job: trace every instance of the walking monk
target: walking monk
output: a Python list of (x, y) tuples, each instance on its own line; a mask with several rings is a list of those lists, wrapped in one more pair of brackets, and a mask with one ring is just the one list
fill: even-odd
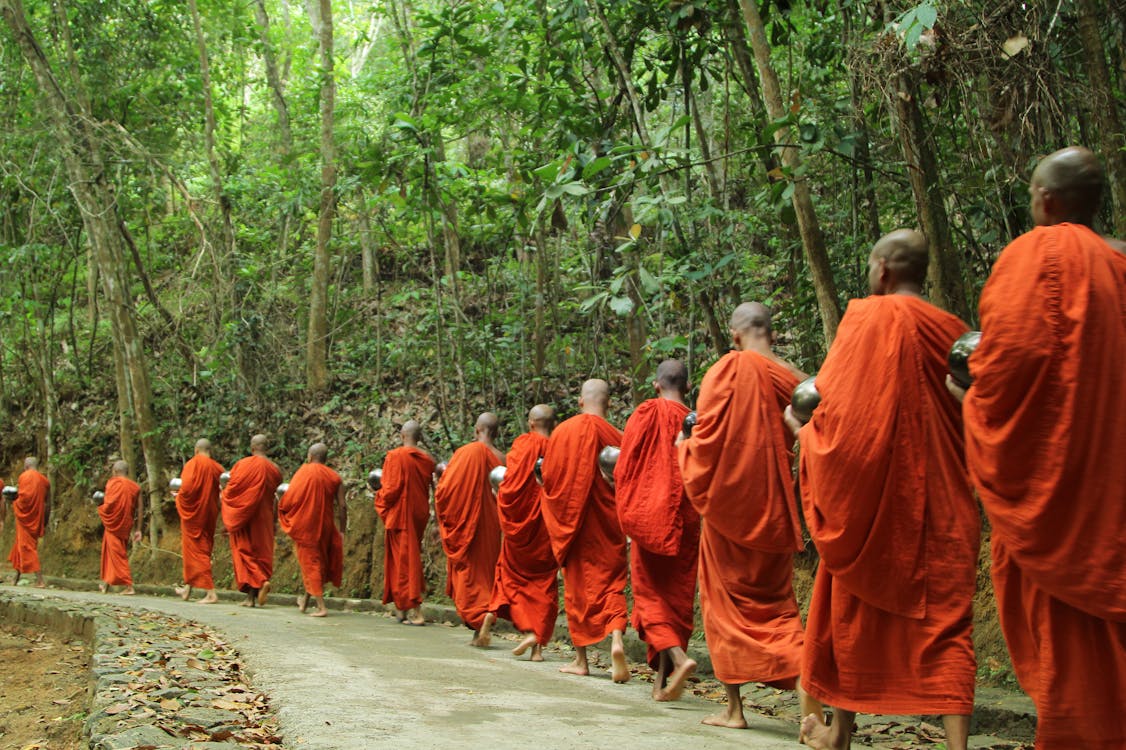
[(250, 607), (265, 605), (269, 592), (274, 563), (276, 490), (282, 479), (280, 469), (267, 457), (268, 439), (263, 433), (252, 436), (250, 443), (251, 455), (240, 460), (231, 468), (229, 480), (221, 496), (221, 513), (224, 526), (228, 534), (236, 585), (248, 597), (239, 605)]
[(192, 587), (203, 588), (206, 593), (197, 603), (206, 604), (217, 602), (212, 572), (212, 556), (216, 523), (219, 513), (219, 477), (224, 471), (223, 467), (210, 457), (211, 445), (207, 439), (201, 439), (196, 442), (194, 456), (183, 467), (181, 473), (181, 486), (176, 495), (176, 508), (181, 520), (181, 537), (185, 586), (174, 589), (184, 601), (190, 598)]
[(343, 538), (340, 529), (345, 529), (347, 519), (342, 480), (336, 472), (327, 466), (328, 448), (324, 443), (316, 443), (309, 448), (306, 463), (299, 468), (290, 481), (288, 489), (278, 503), (278, 515), (281, 528), (293, 541), (303, 580), (304, 591), (298, 598), (298, 606), (301, 612), (306, 612), (310, 596), (315, 600), (316, 608), (310, 615), (314, 617), (325, 617), (327, 613), (324, 597), (324, 585), (326, 581), (338, 588), (342, 585), (343, 563)]
[(35, 588), (46, 588), (37, 549), (39, 539), (44, 536), (50, 512), (50, 482), (38, 469), (38, 458), (26, 457), (24, 463), (25, 470), (20, 474), (17, 484), (18, 495), (12, 505), (16, 529), (14, 543), (8, 558), (16, 573), (13, 583), (17, 585), (23, 573), (36, 573)]
[[(822, 399), (809, 424), (800, 429), (801, 455), (800, 486), (807, 525), (820, 556), (807, 622), (801, 686), (814, 698), (839, 709), (830, 727), (815, 715), (803, 719), (802, 730), (807, 745), (824, 750), (849, 748), (856, 712), (905, 715), (943, 715), (948, 750), (966, 750), (974, 696), (976, 666), (971, 636), (981, 518), (966, 475), (961, 415), (944, 387), (950, 346), (967, 328), (961, 320), (922, 299), (928, 264), (928, 243), (922, 233), (899, 229), (876, 242), (869, 260), (870, 297), (851, 301), (815, 383)], [(792, 429), (801, 426), (788, 412)]]
[(967, 459), (971, 476), (991, 523), (992, 574), (1002, 628), (1019, 682), (1037, 704), (1037, 749), (1126, 748), (1126, 548), (1121, 538), (1126, 522), (1126, 462), (1120, 458), (1126, 440), (1126, 257), (1123, 243), (1102, 238), (1091, 229), (1106, 180), (1095, 156), (1083, 148), (1068, 148), (1046, 158), (1036, 167), (1031, 184), (1031, 209), (1037, 228), (1013, 241), (999, 256), (980, 298), (981, 343), (969, 362), (974, 380), (964, 402)]
[(684, 401), (688, 386), (688, 371), (680, 361), (671, 358), (658, 366), (654, 388), (658, 396), (642, 403), (627, 421), (614, 477), (621, 530), (632, 540), (630, 559), (634, 604), (632, 624), (648, 647), (648, 663), (657, 672), (652, 695), (658, 701), (679, 700), (687, 680), (698, 665), (684, 653), (693, 630), (701, 517), (686, 497), (677, 456), (676, 441), (689, 410)]
[(134, 595), (134, 591), (126, 545), (131, 540), (135, 543), (141, 540), (140, 522), (141, 518), (140, 485), (127, 477), (129, 467), (125, 461), (119, 460), (112, 465), (112, 476), (106, 485), (104, 501), (97, 508), (104, 527), (99, 588), (102, 593), (106, 593), (111, 585), (124, 585), (123, 595)]
[(382, 466), (381, 488), (374, 496), (375, 508), (385, 527), (383, 604), (394, 602), (396, 618), (411, 625), (425, 625), (421, 607), (425, 583), (421, 555), (421, 547), (430, 512), (429, 497), (436, 462), (428, 453), (417, 447), (421, 436), (421, 427), (417, 421), (409, 420), (403, 424), (400, 434), (402, 446), (388, 452)]
[(618, 520), (614, 490), (602, 476), (598, 464), (599, 453), (605, 446), (620, 446), (622, 434), (605, 420), (610, 392), (605, 380), (587, 380), (582, 386), (579, 404), (580, 413), (562, 423), (551, 435), (542, 467), (544, 490), (542, 504), (544, 520), (556, 560), (563, 568), (564, 602), (569, 630), (576, 653), (574, 661), (559, 670), (568, 674), (589, 675), (587, 648), (612, 635), (612, 680), (621, 684), (631, 678), (622, 638), (628, 619), (624, 590), (627, 578), (625, 538)]
[[(700, 596), (705, 633), (716, 678), (725, 684), (728, 702), (726, 712), (704, 719), (704, 724), (737, 729), (747, 728), (740, 692), (742, 683), (758, 682), (785, 689), (795, 689), (800, 671), (803, 629), (792, 583), (793, 555), (803, 547), (792, 479), (792, 440), (783, 421), (783, 411), (803, 373), (771, 352), (773, 337), (769, 309), (758, 303), (743, 303), (736, 308), (729, 323), (734, 349), (710, 368), (702, 381), (697, 407), (697, 423), (690, 436), (677, 446), (686, 494), (702, 517), (699, 566)], [(803, 715), (818, 708), (803, 702)]]
[(447, 576), (446, 593), (453, 599), (459, 616), (467, 627), (475, 632), (470, 645), (486, 647), (490, 644), (490, 634), (482, 629), (489, 606), (501, 541), (501, 534), (495, 498), (489, 482), (489, 472), (504, 461), (504, 455), (493, 445), (498, 429), (497, 416), (487, 412), (480, 415), (475, 426), (475, 441), (455, 450), (435, 489), (435, 510), (443, 547), (447, 558)]
[(551, 640), (558, 614), (558, 568), (544, 524), (541, 505), (542, 489), (535, 475), (536, 462), (544, 455), (555, 421), (554, 409), (543, 404), (532, 407), (528, 417), (528, 432), (515, 438), (506, 460), (506, 472), (497, 492), (500, 525), (504, 535), (483, 631), (486, 637), (497, 616), (508, 618), (525, 637), (512, 651), (518, 657), (531, 648), (531, 661), (543, 661), (542, 648)]

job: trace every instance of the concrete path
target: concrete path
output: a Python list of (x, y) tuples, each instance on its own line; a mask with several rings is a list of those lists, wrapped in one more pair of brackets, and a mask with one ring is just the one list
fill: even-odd
[(336, 612), (321, 620), (302, 615), (294, 608), (245, 609), (226, 603), (207, 606), (156, 597), (128, 597), (52, 589), (44, 592), (7, 587), (5, 591), (158, 610), (214, 627), (239, 650), (256, 687), (269, 695), (278, 714), (286, 748), (340, 750), (389, 747), (405, 750), (434, 747), (491, 750), (502, 748), (606, 748), (617, 750), (693, 747), (775, 750), (796, 748), (796, 725), (749, 714), (750, 732), (701, 726), (700, 720), (721, 707), (690, 695), (675, 704), (655, 704), (650, 698), (650, 684), (636, 679), (625, 685), (613, 684), (604, 670), (584, 678), (559, 674), (560, 655), (547, 653), (547, 661), (536, 665), (510, 655), (511, 642), (499, 638), (487, 651), (468, 647), (469, 630), (438, 625), (411, 627), (377, 614)]

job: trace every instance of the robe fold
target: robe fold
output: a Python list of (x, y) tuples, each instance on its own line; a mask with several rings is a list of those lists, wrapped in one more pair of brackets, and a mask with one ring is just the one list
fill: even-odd
[(959, 407), (946, 390), (947, 356), (953, 342), (967, 329), (962, 321), (916, 296), (892, 294), (851, 301), (816, 381), (822, 399), (809, 424), (801, 430), (800, 486), (807, 525), (821, 558), (807, 622), (802, 683), (806, 691), (822, 702), (853, 711), (883, 714), (972, 714), (976, 667), (972, 640), (973, 602), (981, 530), (979, 512), (967, 478)]
[(223, 467), (207, 455), (201, 453), (186, 462), (181, 472), (181, 486), (176, 495), (176, 507), (181, 520), (181, 534), (184, 580), (190, 586), (209, 590), (214, 588), (211, 562), (216, 524), (219, 513), (219, 477), (224, 471)]
[(592, 414), (580, 414), (565, 421), (554, 430), (549, 440), (541, 470), (544, 482), (542, 505), (544, 521), (556, 560), (563, 567), (564, 603), (569, 630), (574, 646), (583, 647), (598, 643), (615, 630), (624, 631), (629, 621), (624, 592), (627, 580), (627, 564), (625, 540), (617, 515), (614, 491), (601, 475), (598, 465), (598, 455), (605, 446), (621, 444), (621, 433), (602, 418)]
[(782, 415), (798, 379), (784, 364), (752, 351), (730, 352), (709, 369), (702, 382), (697, 407), (697, 423), (691, 436), (677, 448), (686, 494), (702, 518), (699, 565), (700, 598), (707, 644), (717, 679), (730, 685), (759, 682), (792, 689), (800, 670), (803, 630), (792, 582), (794, 552), (802, 548), (796, 502), (792, 486), (790, 439)]
[(473, 442), (461, 447), (452, 455), (435, 491), (435, 512), (447, 561), (447, 578), (446, 593), (454, 602), (459, 616), (469, 629), (479, 630), (487, 613), (501, 544), (501, 535), (496, 502), (488, 477), (490, 471), (502, 463), (493, 449), (481, 442)]
[(700, 529), (700, 517), (685, 495), (675, 443), (689, 409), (686, 405), (662, 398), (644, 401), (627, 420), (615, 474), (617, 506), (622, 530), (631, 539), (630, 562), (633, 599), (632, 625), (647, 645), (647, 661), (655, 670), (658, 666), (660, 652), (676, 646), (686, 649), (693, 630)]
[(541, 646), (546, 645), (552, 637), (558, 614), (558, 568), (542, 516), (542, 490), (534, 475), (535, 462), (546, 452), (548, 438), (534, 431), (516, 437), (506, 458), (506, 474), (498, 489), (497, 499), (499, 518), (503, 539), (488, 609), (511, 621), (520, 632), (532, 632)]
[(421, 557), (421, 547), (430, 512), (429, 496), (435, 465), (434, 459), (426, 452), (411, 446), (404, 446), (388, 452), (382, 466), (382, 487), (374, 496), (374, 506), (385, 527), (383, 604), (392, 603), (398, 609), (404, 611), (420, 607), (425, 583)]
[(98, 508), (98, 513), (102, 521), (104, 528), (101, 558), (100, 579), (110, 585), (132, 586), (132, 581), (127, 546), (134, 523), (136, 504), (139, 500), (141, 489), (137, 483), (125, 477), (113, 476), (106, 484), (104, 501)]
[(275, 529), (274, 511), (275, 491), (282, 478), (280, 469), (265, 456), (251, 455), (240, 460), (231, 468), (229, 481), (222, 492), (221, 513), (224, 525), (228, 532), (236, 586), (244, 593), (260, 589), (272, 576), (274, 563)]
[(967, 461), (975, 487), (990, 520), (994, 587), (1003, 630), (1018, 681), (1038, 707), (1037, 748), (1126, 747), (1126, 578), (1126, 549), (1120, 537), (1126, 525), (1126, 463), (1118, 457), (1126, 436), (1126, 257), (1085, 226), (1063, 224), (1038, 228), (1016, 239), (1000, 255), (980, 297), (981, 343), (969, 361), (974, 380), (964, 402)]
[(307, 463), (298, 469), (289, 483), (289, 488), (279, 501), (278, 510), (279, 523), (282, 529), (293, 541), (302, 575), (305, 591), (312, 596), (323, 596), (325, 582), (339, 588), (342, 584), (343, 562), (343, 538), (336, 526), (334, 511), (337, 492), (342, 483), (340, 476), (332, 469), (321, 463)]
[(12, 505), (13, 514), (15, 519), (15, 539), (8, 560), (18, 573), (35, 573), (41, 570), (37, 548), (39, 539), (44, 536), (46, 528), (46, 510), (50, 487), (47, 477), (37, 470), (29, 468), (20, 474), (17, 484), (18, 494)]

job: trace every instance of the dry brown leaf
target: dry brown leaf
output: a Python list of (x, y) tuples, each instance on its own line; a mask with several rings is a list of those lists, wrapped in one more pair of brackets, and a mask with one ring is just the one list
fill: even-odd
[(130, 710), (133, 706), (128, 703), (116, 703), (103, 710), (108, 715), (115, 715)]

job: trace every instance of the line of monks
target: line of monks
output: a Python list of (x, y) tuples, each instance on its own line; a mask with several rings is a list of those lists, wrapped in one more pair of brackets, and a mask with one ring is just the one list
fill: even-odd
[[(1036, 228), (1004, 248), (981, 295), (981, 342), (968, 362), (973, 385), (966, 390), (947, 375), (947, 354), (967, 325), (924, 299), (929, 243), (911, 229), (893, 232), (876, 243), (869, 258), (870, 297), (851, 301), (815, 382), (821, 401), (806, 424), (796, 417), (789, 399), (804, 374), (774, 353), (770, 311), (759, 303), (742, 303), (729, 319), (733, 348), (707, 371), (700, 386), (695, 425), (686, 435), (688, 372), (676, 359), (658, 365), (653, 398), (638, 406), (621, 433), (606, 420), (610, 389), (602, 379), (583, 383), (576, 415), (556, 426), (552, 407), (537, 404), (506, 456), (496, 448), (497, 416), (481, 414), (473, 442), (456, 450), (443, 471), (419, 445), (422, 427), (412, 419), (401, 427), (402, 446), (387, 453), (373, 503), (385, 527), (384, 598), (404, 624), (421, 625), (425, 585), (421, 555), (431, 490), (447, 566), (447, 591), (478, 647), (489, 646), (496, 618), (509, 619), (524, 636), (512, 653), (540, 661), (557, 619), (559, 579), (575, 658), (560, 671), (589, 675), (588, 648), (610, 637), (612, 680), (631, 679), (621, 636), (630, 620), (625, 593), (628, 576), (633, 596), (632, 625), (647, 644), (656, 701), (678, 700), (697, 665), (687, 654), (697, 587), (713, 672), (727, 687), (728, 708), (704, 723), (744, 729), (740, 686), (751, 681), (798, 691), (803, 709), (800, 740), (820, 750), (849, 748), (856, 713), (943, 715), (950, 750), (966, 750), (976, 682), (971, 623), (983, 509), (991, 527), (992, 574), (1000, 620), (1017, 677), (1038, 707), (1037, 749), (1126, 748), (1126, 504), (1126, 461), (1113, 459), (1126, 437), (1126, 245), (1090, 229), (1106, 182), (1097, 159), (1086, 149), (1069, 147), (1041, 161), (1029, 187)], [(220, 492), (221, 469), (202, 440), (183, 471), (177, 502), (184, 530), (184, 599), (197, 586), (215, 601), (209, 555), (218, 511), (229, 534), (236, 579), (249, 607), (264, 602), (272, 570), (275, 491), (282, 479), (259, 434)], [(344, 506), (340, 477), (325, 465), (328, 449), (317, 443), (277, 504), (277, 519), (295, 543), (306, 590), (299, 603), (324, 616), (323, 583), (340, 584)], [(130, 587), (124, 548), (131, 528), (138, 537), (137, 488), (119, 461), (99, 509), (106, 527), (102, 579)], [(803, 548), (802, 518), (821, 559), (804, 628), (792, 584), (794, 554)], [(12, 560), (25, 560), (43, 521), (17, 509), (20, 530)], [(606, 446), (621, 446), (612, 474), (601, 472), (598, 457)], [(495, 491), (489, 474), (506, 466)], [(800, 446), (795, 492), (794, 441)]]

